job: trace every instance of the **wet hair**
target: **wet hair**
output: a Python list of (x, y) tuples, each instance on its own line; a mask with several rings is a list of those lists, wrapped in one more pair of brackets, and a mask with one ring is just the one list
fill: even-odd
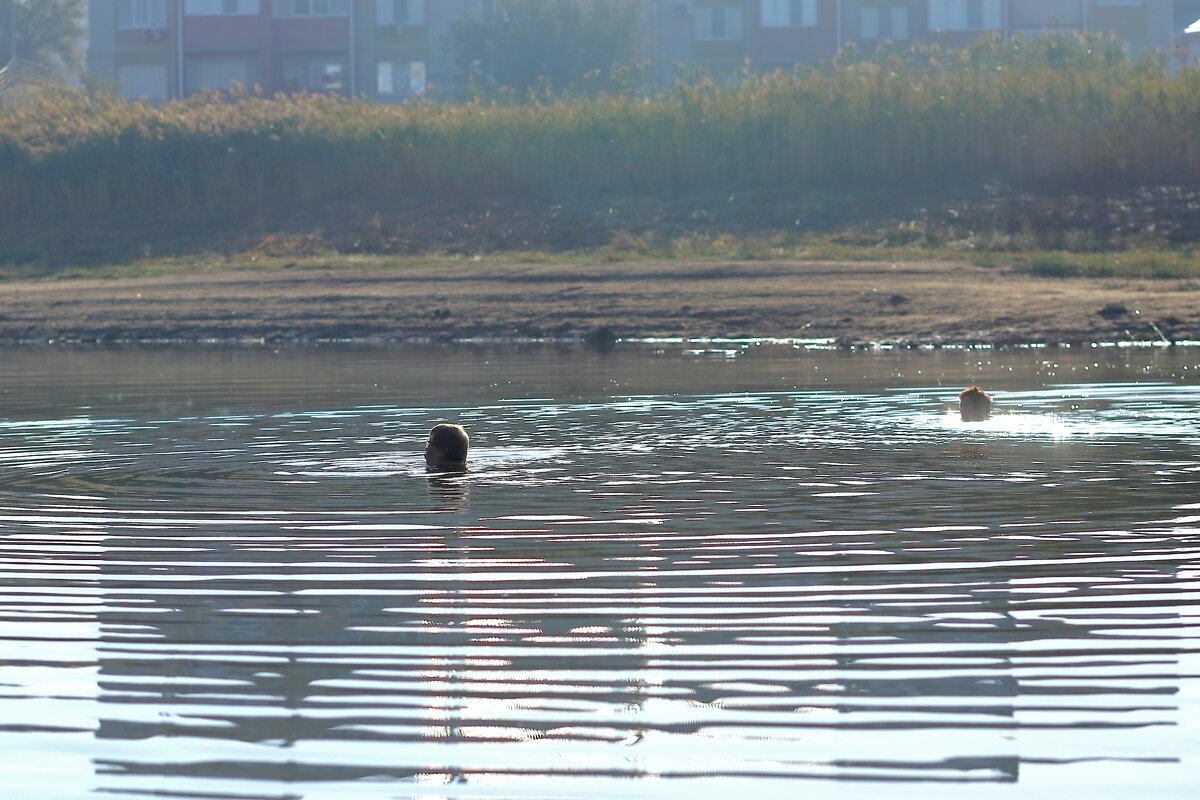
[(975, 386), (972, 386), (959, 394), (959, 407), (961, 419), (965, 421), (979, 421), (989, 419), (992, 407), (991, 397)]
[(434, 426), (431, 430), (429, 436), (430, 443), (444, 451), (446, 461), (461, 463), (465, 463), (469, 444), (469, 437), (462, 425), (442, 423)]

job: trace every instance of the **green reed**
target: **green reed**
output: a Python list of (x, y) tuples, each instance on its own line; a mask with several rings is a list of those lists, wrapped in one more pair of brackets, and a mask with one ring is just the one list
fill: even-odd
[(534, 98), (519, 103), (482, 100), (460, 105), (414, 102), (390, 108), (317, 96), (266, 98), (244, 91), (231, 96), (202, 95), (160, 107), (62, 91), (48, 93), (32, 106), (0, 110), (0, 226), (47, 218), (128, 226), (166, 216), (272, 213), (339, 207), (378, 208), (486, 198), (737, 191), (748, 188), (814, 190), (959, 190), (993, 182), (1036, 191), (1110, 191), (1154, 184), (1190, 184), (1200, 176), (1200, 73), (1189, 69), (1169, 78), (1155, 58), (1127, 59), (1116, 42), (1095, 37), (1055, 36), (1006, 42), (985, 38), (964, 51), (927, 47), (866, 57), (849, 51), (833, 63), (764, 75), (748, 74), (733, 87), (699, 82), (656, 97)]

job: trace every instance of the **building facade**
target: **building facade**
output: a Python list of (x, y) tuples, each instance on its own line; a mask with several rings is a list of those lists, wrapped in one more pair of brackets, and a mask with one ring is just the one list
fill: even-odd
[[(181, 98), (202, 90), (227, 90), (236, 84), (260, 88), (265, 93), (308, 91), (335, 93), (382, 103), (398, 102), (457, 80), (446, 42), (454, 22), (491, 9), (494, 0), (89, 0), (88, 71), (114, 81), (121, 96), (159, 101)], [(1111, 32), (1130, 49), (1170, 47), (1172, 35), (1171, 0), (644, 0), (650, 27), (648, 53), (659, 88), (671, 87), (680, 69), (700, 68), (720, 81), (747, 67), (762, 71), (832, 58), (846, 43), (869, 48), (881, 42), (937, 42), (958, 47), (991, 32), (1005, 37), (1053, 31)]]
[(1195, 68), (1200, 67), (1200, 20), (1197, 20), (1185, 29), (1178, 38), (1179, 46), (1176, 54), (1179, 61), (1178, 66), (1183, 65)]
[(457, 9), (470, 7), (469, 0), (187, 0), (89, 0), (88, 69), (92, 73), (115, 81), (122, 96), (156, 101), (181, 98), (205, 89), (229, 90), (234, 84), (261, 88), (267, 95), (305, 90), (363, 97), (385, 103), (425, 92), (429, 82), (429, 64), (435, 57), (431, 44), (443, 38)]
[(680, 63), (704, 68), (716, 78), (749, 65), (758, 71), (829, 59), (848, 43), (867, 50), (885, 41), (901, 44), (912, 42), (964, 46), (980, 36), (992, 34), (1008, 37), (1059, 31), (1095, 32), (1115, 35), (1131, 51), (1146, 48), (1169, 48), (1172, 43), (1172, 0), (690, 0), (659, 0), (660, 17), (687, 18), (691, 23), (691, 42), (682, 42), (669, 55)]

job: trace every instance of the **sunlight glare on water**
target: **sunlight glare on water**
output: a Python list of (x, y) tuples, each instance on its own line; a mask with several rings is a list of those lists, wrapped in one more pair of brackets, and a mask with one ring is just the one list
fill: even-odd
[[(1103, 797), (1194, 797), (1200, 785), (1200, 384), (1196, 353), (1187, 350), (1093, 354), (835, 353), (762, 346), (711, 359), (679, 345), (596, 351), (557, 347), (133, 348), (25, 348), (7, 351), (0, 423), (0, 773), (12, 798), (137, 797), (276, 798), (754, 796), (1039, 797), (1085, 792)], [(446, 418), (463, 422), (473, 437), (468, 471), (427, 473), (420, 454), (428, 427)], [(998, 412), (985, 422), (964, 424), (953, 410), (957, 391), (975, 382), (994, 393)]]

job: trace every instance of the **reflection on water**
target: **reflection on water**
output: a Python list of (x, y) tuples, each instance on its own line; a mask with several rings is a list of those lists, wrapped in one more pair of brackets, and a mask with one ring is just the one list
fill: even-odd
[[(1082, 789), (1117, 796), (1191, 797), (1200, 786), (1200, 625), (1200, 355), (1186, 351), (1075, 356), (1036, 354), (834, 354), (765, 347), (728, 359), (696, 359), (678, 350), (377, 349), (288, 350), (22, 350), (9, 352), (0, 429), (0, 772), (14, 797), (505, 797), (862, 794), (958, 797)], [(420, 452), (430, 424), (448, 418), (465, 423), (475, 445), (467, 472), (427, 472)], [(1000, 413), (985, 423), (961, 423), (951, 407), (958, 390), (975, 381), (992, 389)]]

